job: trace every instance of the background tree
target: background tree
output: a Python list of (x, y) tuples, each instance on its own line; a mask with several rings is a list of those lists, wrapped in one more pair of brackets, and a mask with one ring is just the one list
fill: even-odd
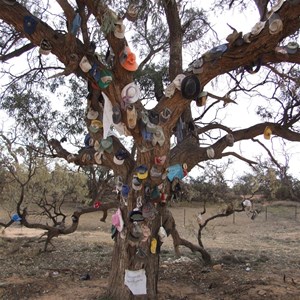
[[(227, 43), (223, 44), (216, 33), (212, 37), (206, 38), (212, 31), (205, 11), (192, 5), (186, 1), (78, 1), (57, 0), (55, 4), (46, 1), (21, 3), (14, 1), (0, 0), (1, 33), (1, 62), (16, 61), (27, 62), (28, 69), (21, 71), (3, 64), (3, 74), (7, 75), (10, 83), (3, 88), (2, 99), (8, 99), (17, 85), (19, 94), (36, 91), (49, 85), (53, 92), (62, 84), (70, 93), (66, 92), (67, 103), (67, 115), (63, 122), (65, 126), (77, 127), (76, 119), (84, 119), (95, 145), (76, 151), (66, 148), (53, 132), (53, 138), (45, 139), (49, 153), (77, 165), (91, 165), (101, 160), (102, 165), (113, 171), (123, 185), (119, 195), (121, 213), (125, 223), (124, 229), (115, 236), (115, 244), (108, 291), (111, 297), (129, 299), (132, 295), (124, 283), (125, 271), (145, 269), (147, 276), (147, 299), (156, 299), (160, 248), (163, 244), (158, 235), (161, 224), (173, 238), (175, 249), (181, 244), (199, 252), (207, 259), (204, 249), (181, 238), (176, 230), (175, 222), (165, 204), (165, 196), (171, 197), (177, 178), (170, 178), (171, 167), (176, 166), (180, 173), (179, 177), (184, 176), (183, 166), (187, 166), (188, 171), (203, 161), (233, 156), (252, 165), (256, 163), (233, 151), (226, 151), (227, 147), (242, 141), (246, 141), (263, 134), (266, 139), (285, 139), (291, 141), (300, 141), (297, 125), (299, 120), (299, 86), (298, 75), (299, 49), (293, 38), (298, 35), (300, 6), (299, 1), (291, 0), (274, 5), (273, 1), (254, 1), (259, 16), (250, 33), (245, 35), (232, 27), (228, 29)], [(228, 125), (222, 115), (230, 106), (257, 95), (266, 99), (270, 104), (256, 109), (263, 122), (240, 129), (235, 129)], [(125, 149), (120, 139), (114, 135), (110, 138), (106, 118), (109, 104), (121, 111), (119, 130), (132, 138), (132, 149)], [(211, 5), (216, 15), (237, 5), (244, 9), (253, 2), (217, 1)], [(140, 223), (136, 224), (130, 217), (136, 207), (141, 209), (142, 203), (145, 233), (141, 233)], [(78, 98), (69, 94), (80, 95), (85, 81), (88, 85), (87, 108), (84, 114)], [(216, 90), (221, 79), (226, 83), (226, 88), (216, 92), (205, 93), (204, 88), (212, 81)], [(129, 94), (126, 86), (134, 80), (140, 83), (141, 93)], [(126, 159), (123, 165), (114, 164), (114, 155), (121, 148)], [(183, 64), (187, 49), (193, 49), (193, 55), (189, 67)], [(134, 57), (127, 47), (139, 51), (141, 61), (137, 69)], [(87, 114), (90, 110), (98, 112), (96, 128)], [(142, 184), (142, 190), (127, 192), (133, 181), (138, 186)], [(123, 37), (124, 23), (132, 30)], [(73, 216), (72, 226), (79, 221), (80, 213)], [(142, 181), (135, 178), (136, 168), (142, 165), (138, 174)], [(209, 100), (203, 111), (197, 109)], [(23, 80), (26, 84), (18, 85), (16, 81)], [(185, 79), (176, 76), (184, 72)], [(144, 180), (146, 168), (150, 174)], [(150, 231), (152, 236), (143, 236)], [(252, 78), (254, 73), (260, 76)]]

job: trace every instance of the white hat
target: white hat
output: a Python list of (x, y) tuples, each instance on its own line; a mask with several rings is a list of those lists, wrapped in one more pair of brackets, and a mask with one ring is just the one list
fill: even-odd
[(272, 6), (271, 10), (272, 12), (276, 12), (280, 9), (283, 4), (285, 0), (279, 0), (278, 3), (273, 6)]
[(173, 80), (173, 84), (174, 83), (176, 88), (179, 90), (181, 90), (181, 86), (182, 80), (187, 76), (183, 74), (178, 74), (180, 75), (177, 75), (175, 79)]
[(214, 158), (215, 154), (214, 149), (210, 147), (209, 147), (206, 152), (207, 152), (207, 153), (208, 158), (212, 158), (210, 159)]
[(283, 25), (282, 21), (277, 14), (274, 13), (271, 17), (269, 21), (269, 31), (271, 35), (277, 34), (282, 31), (283, 27)]
[(133, 82), (128, 84), (123, 88), (123, 89), (121, 93), (122, 100), (126, 103), (130, 104), (131, 103), (135, 103), (139, 98), (140, 94), (140, 90), (138, 86)]
[(172, 83), (168, 85), (164, 91), (165, 95), (167, 98), (171, 98), (174, 95), (176, 87), (173, 81)]
[(251, 34), (255, 36), (257, 35), (264, 29), (265, 25), (266, 22), (265, 22), (259, 21), (261, 22), (257, 22), (251, 30)]
[(82, 71), (86, 73), (89, 72), (90, 69), (91, 71), (92, 67), (86, 56), (83, 56), (79, 64), (80, 67)]
[(92, 108), (89, 108), (87, 115), (87, 118), (91, 120), (97, 119), (98, 115), (99, 115), (98, 111), (93, 110)]
[(115, 24), (114, 36), (119, 39), (123, 39), (125, 35), (125, 30), (126, 28), (124, 24), (123, 25), (123, 20), (121, 19), (122, 20), (118, 20)]

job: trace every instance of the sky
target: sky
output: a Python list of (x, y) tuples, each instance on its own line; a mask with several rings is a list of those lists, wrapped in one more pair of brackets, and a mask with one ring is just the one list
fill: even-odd
[[(233, 31), (227, 24), (244, 33), (249, 32), (254, 25), (260, 18), (254, 6), (249, 5), (246, 10), (241, 11), (235, 7), (232, 10), (221, 15), (216, 15), (215, 11), (209, 9), (211, 1), (201, 1), (201, 6), (209, 10), (209, 20), (214, 20), (212, 27), (217, 33), (221, 44), (226, 42), (226, 37)], [(255, 113), (257, 104), (257, 99), (248, 99), (245, 97), (239, 100), (238, 105), (231, 104), (221, 111), (220, 119), (226, 119), (226, 125), (235, 129), (242, 129), (253, 125), (261, 121)], [(267, 158), (264, 152), (258, 144), (253, 145), (253, 143), (248, 141), (236, 142), (233, 147), (225, 149), (225, 151), (235, 151), (249, 159), (253, 159), (260, 154)], [(292, 143), (286, 142), (285, 147), (290, 155), (290, 170), (294, 177), (300, 178), (300, 165), (299, 161), (300, 155), (300, 147), (299, 143)], [(267, 146), (281, 163), (284, 163), (284, 157), (282, 154), (282, 142), (277, 138), (273, 138), (268, 141), (261, 136), (257, 138)], [(246, 172), (251, 172), (251, 168), (247, 164), (232, 157), (235, 163), (227, 170), (226, 175), (229, 179), (242, 175)], [(215, 83), (205, 86), (205, 90), (220, 96), (223, 96), (227, 89), (226, 82), (221, 81), (216, 92)], [(3, 111), (0, 111), (0, 128), (7, 128), (7, 124), (12, 124), (12, 120), (8, 121), (7, 117)], [(186, 67), (193, 60), (194, 52), (187, 50), (184, 55), (183, 63)], [(197, 176), (202, 170), (195, 167), (190, 173), (191, 176)], [(201, 113), (205, 107), (198, 108), (193, 102), (192, 104), (193, 110)], [(226, 162), (228, 158), (220, 160), (220, 163)], [(194, 1), (193, 5), (197, 5), (198, 1)], [(209, 98), (207, 105), (211, 103)], [(212, 116), (216, 112), (212, 110)], [(225, 131), (222, 135), (226, 135)]]

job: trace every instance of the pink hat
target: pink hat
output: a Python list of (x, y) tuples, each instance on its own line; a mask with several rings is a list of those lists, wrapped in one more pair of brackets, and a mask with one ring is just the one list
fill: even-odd
[(122, 217), (122, 213), (119, 207), (118, 209), (112, 216), (112, 224), (116, 227), (119, 232), (121, 232), (123, 230), (124, 226), (124, 222)]

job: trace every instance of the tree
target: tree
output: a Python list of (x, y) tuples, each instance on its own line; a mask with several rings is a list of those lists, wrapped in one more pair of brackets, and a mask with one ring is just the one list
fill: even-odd
[[(165, 0), (153, 1), (111, 1), (77, 0), (74, 8), (74, 1), (57, 0), (55, 4), (45, 1), (27, 3), (10, 0), (0, 0), (1, 33), (1, 59), (2, 63), (17, 61), (18, 56), (29, 65), (25, 72), (18, 73), (7, 64), (3, 64), (3, 71), (11, 80), (2, 93), (2, 99), (9, 97), (13, 88), (20, 94), (49, 86), (53, 91), (60, 85), (70, 86), (75, 95), (80, 95), (85, 81), (88, 88), (87, 114), (82, 115), (94, 144), (75, 153), (67, 150), (57, 138), (44, 139), (53, 157), (58, 157), (80, 166), (99, 163), (112, 170), (119, 180), (117, 184), (119, 204), (125, 224), (124, 229), (116, 235), (108, 292), (111, 297), (117, 299), (127, 299), (134, 298), (124, 283), (125, 270), (145, 269), (147, 277), (147, 299), (156, 299), (160, 249), (163, 243), (158, 234), (162, 223), (167, 234), (173, 236), (175, 249), (182, 245), (202, 254), (204, 259), (209, 260), (207, 254), (201, 246), (193, 245), (179, 236), (173, 218), (166, 205), (165, 198), (173, 195), (172, 183), (201, 162), (232, 156), (254, 166), (254, 161), (226, 148), (238, 142), (246, 141), (263, 134), (266, 139), (281, 139), (300, 142), (297, 124), (299, 120), (299, 48), (293, 40), (298, 34), (300, 6), (297, 0), (284, 1), (276, 5), (266, 0), (253, 0), (259, 16), (250, 33), (245, 35), (232, 27), (228, 27), (227, 43), (220, 45), (216, 34), (211, 40), (206, 40), (206, 34), (212, 31), (206, 12), (184, 1)], [(231, 128), (219, 114), (245, 99), (241, 95), (256, 96), (261, 105), (257, 111), (263, 122), (240, 129)], [(67, 91), (67, 98), (77, 100), (74, 105), (67, 100), (69, 116), (64, 120), (67, 126), (71, 117), (78, 118), (82, 111), (77, 97), (72, 97)], [(216, 13), (240, 5), (242, 10), (248, 3), (231, 1), (217, 1), (211, 5)], [(117, 136), (111, 135), (109, 130), (112, 123), (118, 131), (132, 138), (132, 148), (128, 151)], [(213, 81), (215, 88), (221, 78), (226, 84), (226, 90), (223, 94), (207, 93), (203, 88)], [(143, 210), (144, 226), (152, 236), (141, 235), (141, 223), (132, 222), (135, 208)], [(193, 49), (193, 58), (188, 66), (184, 65), (183, 56), (187, 58), (186, 49)], [(142, 60), (137, 66), (133, 50), (137, 49)], [(114, 157), (118, 150), (120, 160), (125, 159), (124, 164), (115, 164)], [(136, 189), (142, 185), (142, 190), (131, 190), (132, 180)], [(209, 100), (202, 113), (198, 109)], [(124, 23), (130, 30), (124, 36)], [(72, 220), (78, 224), (80, 213)], [(47, 59), (50, 52), (57, 60)], [(262, 106), (261, 98), (266, 99), (267, 104)], [(176, 144), (170, 144), (175, 134)], [(171, 178), (173, 170), (179, 171)], [(72, 80), (66, 82), (68, 75)], [(23, 84), (16, 83), (23, 79)], [(261, 76), (252, 77), (255, 73)]]

